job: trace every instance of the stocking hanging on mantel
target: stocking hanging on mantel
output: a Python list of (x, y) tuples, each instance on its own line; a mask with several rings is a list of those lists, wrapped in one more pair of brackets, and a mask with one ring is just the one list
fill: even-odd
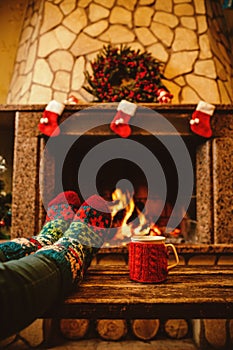
[(69, 95), (68, 98), (63, 102), (67, 105), (75, 105), (79, 103), (79, 100), (73, 95)]
[(58, 117), (63, 113), (65, 106), (61, 103), (55, 100), (51, 100), (46, 107), (40, 120), (38, 127), (41, 132), (45, 135), (50, 137), (50, 136), (54, 137), (59, 135), (60, 133), (60, 129), (58, 125)]
[(211, 126), (210, 119), (214, 112), (215, 108), (215, 106), (209, 103), (200, 100), (195, 110), (192, 115), (192, 119), (190, 121), (190, 127), (192, 131), (193, 132), (198, 135), (202, 137), (209, 138), (212, 136), (212, 131)]
[(156, 93), (157, 99), (159, 103), (171, 103), (173, 96), (171, 93), (163, 88), (159, 88), (161, 89), (158, 89)]
[(137, 105), (133, 103), (129, 102), (125, 100), (122, 100), (119, 104), (117, 108), (117, 112), (113, 120), (110, 125), (111, 130), (113, 131), (120, 136), (124, 138), (125, 138), (129, 137), (131, 133), (131, 129), (128, 123), (131, 117), (135, 114), (137, 107)]

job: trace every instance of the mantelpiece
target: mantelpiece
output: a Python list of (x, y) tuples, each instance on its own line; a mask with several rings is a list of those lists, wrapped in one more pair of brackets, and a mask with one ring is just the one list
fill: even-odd
[[(182, 136), (192, 138), (196, 145), (196, 188), (198, 235), (198, 244), (231, 244), (233, 235), (232, 200), (232, 192), (233, 184), (232, 167), (233, 143), (232, 132), (233, 128), (232, 105), (217, 105), (211, 122), (213, 131), (213, 138), (206, 140), (197, 140), (196, 136), (191, 133), (189, 127), (189, 121), (196, 105), (172, 105), (142, 104), (141, 106), (153, 109), (161, 114), (171, 122)], [(1, 115), (15, 115), (15, 134), (13, 180), (12, 237), (35, 234), (39, 231), (44, 219), (44, 209), (40, 198), (39, 187), (39, 165), (41, 161), (45, 144), (45, 139), (39, 132), (37, 126), (45, 105), (7, 105), (1, 107)], [(98, 129), (98, 134), (110, 137), (114, 135), (108, 126), (117, 107), (113, 104), (103, 105), (103, 111), (101, 123), (105, 124)], [(67, 118), (76, 112), (80, 113), (90, 107), (100, 109), (102, 105), (93, 103), (67, 106), (62, 116), (61, 121)], [(44, 188), (48, 201), (54, 196), (55, 187), (52, 182)], [(43, 170), (51, 173), (51, 180), (54, 169), (54, 164), (52, 160), (49, 168)], [(64, 131), (71, 134), (81, 132), (73, 129)], [(90, 131), (89, 136), (95, 137), (96, 132)], [(137, 135), (138, 130), (133, 130), (133, 134)]]

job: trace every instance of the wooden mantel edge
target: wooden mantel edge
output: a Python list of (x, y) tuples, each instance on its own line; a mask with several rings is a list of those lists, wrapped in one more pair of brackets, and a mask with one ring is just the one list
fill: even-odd
[[(170, 104), (148, 103), (138, 103), (137, 105), (141, 107), (156, 109), (169, 112), (170, 111), (176, 110), (184, 112), (191, 112), (195, 109), (197, 104)], [(20, 111), (43, 111), (47, 104), (0, 104), (0, 112), (5, 111), (13, 112)], [(79, 103), (75, 105), (65, 105), (65, 111), (76, 111), (91, 107), (95, 107), (100, 106), (108, 108), (115, 108), (119, 103), (107, 103), (93, 102), (91, 103)], [(233, 104), (215, 104), (216, 111), (220, 112), (229, 111), (233, 111)]]
[[(233, 244), (202, 244), (184, 243), (182, 244), (174, 244), (176, 248), (178, 253), (183, 254), (232, 254), (233, 252)], [(109, 253), (118, 254), (122, 253), (123, 254), (127, 254), (128, 252), (128, 248), (125, 244), (125, 246), (104, 247), (99, 250), (98, 254), (105, 254)]]

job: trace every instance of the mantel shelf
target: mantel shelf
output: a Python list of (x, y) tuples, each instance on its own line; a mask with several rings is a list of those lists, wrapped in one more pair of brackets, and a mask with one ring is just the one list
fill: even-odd
[[(147, 103), (139, 103), (135, 116), (130, 122), (133, 124), (132, 129), (132, 135), (138, 136), (158, 135), (164, 136), (169, 135), (180, 135), (186, 137), (196, 136), (191, 132), (189, 122), (196, 107), (194, 104), (169, 104)], [(109, 125), (115, 115), (118, 103), (82, 103), (75, 105), (66, 105), (63, 114), (59, 119), (59, 123), (61, 128), (61, 134), (70, 135), (82, 135), (87, 130), (86, 135), (93, 136), (114, 136), (115, 134), (110, 130)], [(211, 119), (211, 123), (213, 132), (213, 137), (221, 137), (226, 136), (232, 138), (232, 133), (233, 105), (226, 105), (220, 104), (216, 106), (214, 115)], [(0, 105), (0, 118), (6, 119), (8, 113), (13, 114), (26, 114), (31, 113), (31, 117), (38, 123), (45, 106), (44, 104), (37, 104), (33, 105)], [(155, 116), (162, 116), (175, 127), (176, 130), (167, 132)], [(28, 120), (28, 125), (24, 125), (25, 132), (32, 127)], [(143, 126), (140, 128), (135, 127), (136, 122)], [(68, 119), (70, 123), (62, 123)], [(75, 115), (75, 120), (70, 117)], [(92, 126), (97, 124), (97, 128)]]
[[(177, 252), (182, 255), (187, 254), (191, 255), (194, 254), (212, 254), (219, 255), (217, 254), (224, 255), (231, 255), (233, 252), (233, 244), (215, 244), (187, 243), (179, 244), (175, 244)], [(118, 245), (119, 246), (105, 247), (101, 248), (98, 254), (114, 253), (117, 254), (128, 254), (128, 250), (127, 245), (122, 246)]]

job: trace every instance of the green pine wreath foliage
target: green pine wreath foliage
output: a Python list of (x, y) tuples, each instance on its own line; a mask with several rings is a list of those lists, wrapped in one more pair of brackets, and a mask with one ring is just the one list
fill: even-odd
[(162, 88), (168, 91), (161, 81), (164, 77), (161, 71), (162, 64), (157, 60), (147, 51), (144, 52), (136, 51), (127, 46), (122, 46), (118, 48), (109, 45), (104, 47), (91, 64), (93, 73), (92, 75), (88, 72), (85, 73), (86, 79), (89, 85), (84, 87), (84, 89), (93, 95), (98, 102), (117, 102), (126, 99), (131, 102), (157, 102), (157, 91)]

